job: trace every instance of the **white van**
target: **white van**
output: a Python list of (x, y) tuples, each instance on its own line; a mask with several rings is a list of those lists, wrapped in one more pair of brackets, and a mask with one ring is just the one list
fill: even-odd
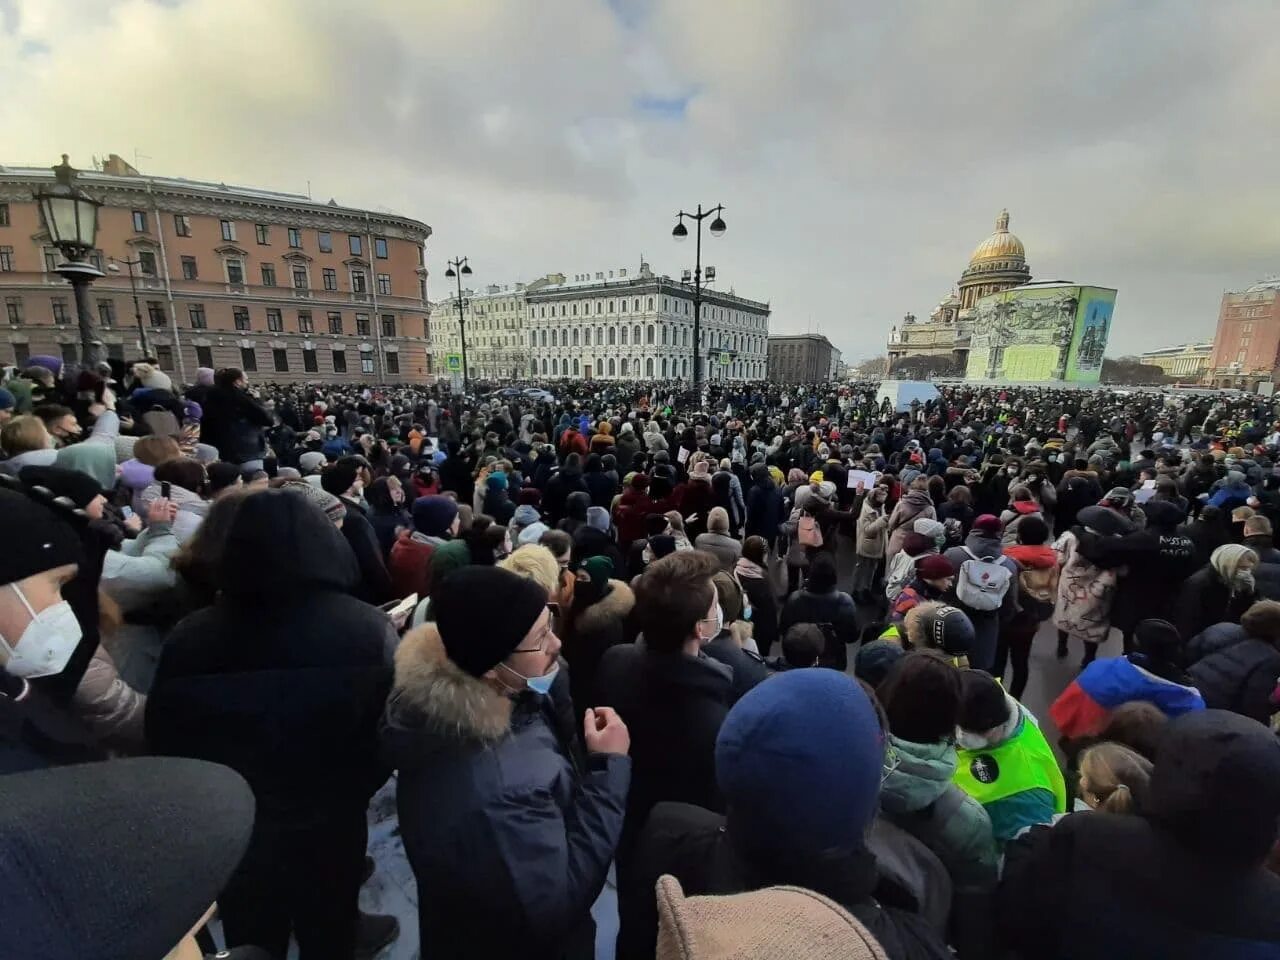
[(941, 393), (932, 383), (925, 381), (901, 380), (885, 380), (880, 383), (876, 396), (877, 405), (882, 405), (885, 399), (889, 400), (895, 412), (899, 413), (908, 412), (913, 399), (923, 405), (928, 401), (938, 399)]

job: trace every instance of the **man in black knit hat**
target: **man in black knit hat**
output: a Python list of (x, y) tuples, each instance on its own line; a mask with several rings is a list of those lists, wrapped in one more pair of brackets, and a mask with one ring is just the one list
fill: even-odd
[(550, 691), (559, 668), (560, 641), (554, 633), (546, 591), (532, 580), (499, 568), (471, 566), (450, 573), (433, 605), (436, 621), (406, 634), (397, 652), (395, 682), (385, 721), (384, 740), (399, 771), (397, 799), (405, 848), (418, 882), (422, 955), (442, 960), (467, 957), (593, 958), (595, 929), (589, 910), (601, 891), (621, 833), (630, 775), (629, 735), (619, 716), (608, 708), (586, 709), (582, 733), (587, 755), (582, 760), (575, 730), (566, 728)]

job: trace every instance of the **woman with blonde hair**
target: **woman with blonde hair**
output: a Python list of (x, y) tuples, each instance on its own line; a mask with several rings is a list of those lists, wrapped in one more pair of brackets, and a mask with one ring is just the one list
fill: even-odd
[(1146, 795), (1153, 766), (1152, 762), (1127, 746), (1109, 741), (1097, 744), (1084, 750), (1079, 759), (1079, 798), (1090, 807), (1099, 811), (1118, 814), (1129, 814), (1138, 812)]

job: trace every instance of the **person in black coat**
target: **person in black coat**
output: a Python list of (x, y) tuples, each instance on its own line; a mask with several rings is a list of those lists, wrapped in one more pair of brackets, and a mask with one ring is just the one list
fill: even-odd
[(1241, 617), (1239, 624), (1223, 623), (1213, 625), (1191, 639), (1186, 648), (1189, 676), (1201, 694), (1207, 707), (1228, 710), (1267, 724), (1275, 710), (1270, 698), (1280, 676), (1280, 601), (1262, 600), (1252, 605)]
[(994, 915), (1004, 942), (1021, 956), (1055, 960), (1206, 958), (1276, 956), (1280, 951), (1280, 878), (1262, 866), (1276, 841), (1280, 810), (1280, 743), (1264, 726), (1223, 710), (1192, 711), (1171, 721), (1158, 746), (1147, 796), (1136, 798), (1138, 815), (1075, 812), (1051, 826), (1038, 826), (1009, 843)]
[(632, 617), (642, 634), (642, 641), (610, 647), (601, 658), (597, 675), (596, 701), (616, 709), (631, 731), (633, 771), (624, 830), (618, 856), (620, 870), (624, 869), (631, 846), (654, 804), (663, 800), (678, 800), (717, 810), (724, 808), (713, 767), (713, 743), (730, 704), (732, 670), (700, 652), (703, 645), (717, 635), (717, 595), (711, 581), (718, 568), (714, 558), (699, 551), (680, 551), (650, 562), (635, 586), (636, 605)]
[(421, 954), (434, 960), (517, 957), (527, 960), (590, 960), (594, 955), (595, 930), (589, 909), (603, 890), (621, 831), (630, 775), (627, 726), (605, 707), (585, 710), (582, 753), (558, 696), (564, 685), (555, 683), (560, 643), (553, 629), (546, 591), (532, 580), (496, 567), (468, 567), (453, 573), (434, 607), (436, 620), (407, 634), (396, 654), (395, 687), (386, 710), (383, 743), (398, 767), (397, 804), (405, 849), (417, 880)]
[(363, 491), (361, 457), (342, 457), (321, 474), (321, 488), (340, 499), (347, 511), (340, 532), (351, 548), (360, 570), (360, 579), (354, 594), (369, 604), (381, 604), (397, 599), (377, 535), (358, 499)]
[(259, 469), (266, 451), (264, 433), (273, 423), (273, 415), (249, 394), (244, 373), (236, 368), (226, 368), (218, 371), (202, 405), (201, 442), (217, 447), (221, 460), (241, 465), (243, 469)]
[(315, 504), (285, 491), (265, 491), (247, 496), (234, 520), (217, 573), (220, 592), (214, 604), (179, 621), (165, 642), (146, 709), (146, 736), (155, 753), (208, 760), (229, 766), (247, 779), (257, 799), (257, 822), (248, 854), (218, 901), (229, 946), (254, 943), (284, 957), (292, 930), (303, 956), (350, 957), (354, 948), (367, 833), (366, 812), (369, 798), (388, 777), (377, 751), (378, 722), (391, 684), (395, 632), (385, 615), (350, 595), (359, 577), (355, 559), (339, 531)]
[(1214, 551), (1206, 565), (1188, 578), (1177, 593), (1174, 622), (1184, 643), (1210, 626), (1222, 622), (1239, 623), (1241, 615), (1254, 603), (1256, 592), (1253, 571), (1257, 564), (1257, 555), (1240, 544), (1224, 544)]
[(819, 625), (827, 638), (827, 646), (823, 656), (823, 664), (843, 671), (847, 666), (847, 645), (856, 642), (858, 635), (855, 604), (848, 594), (836, 589), (837, 574), (834, 560), (826, 553), (819, 553), (813, 560), (804, 587), (789, 597), (782, 609), (778, 632), (783, 637), (791, 626), (798, 623), (813, 623)]
[(572, 536), (573, 543), (570, 561), (577, 565), (592, 557), (604, 557), (611, 563), (613, 572), (609, 576), (620, 579), (626, 576), (626, 567), (625, 560), (616, 543), (609, 513), (605, 508), (592, 506), (587, 511), (587, 522), (573, 531)]
[(590, 506), (590, 493), (584, 481), (580, 457), (576, 454), (570, 454), (565, 459), (563, 467), (548, 478), (542, 504), (543, 512), (549, 524), (556, 527), (565, 516), (567, 501), (571, 493), (580, 492), (586, 495)]
[(564, 634), (562, 654), (569, 667), (571, 697), (578, 714), (594, 701), (599, 664), (606, 651), (627, 641), (626, 622), (635, 605), (635, 595), (627, 584), (612, 573), (612, 562), (606, 557), (592, 556), (579, 565), (571, 609), (562, 630)]
[(839, 903), (871, 931), (890, 960), (949, 960), (951, 954), (942, 938), (912, 907), (937, 912), (941, 904), (913, 904), (905, 891), (889, 879), (868, 846), (868, 835), (877, 814), (886, 740), (873, 702), (854, 679), (831, 670), (797, 669), (778, 674), (738, 702), (725, 721), (715, 747), (715, 770), (727, 799), (728, 816), (685, 803), (661, 803), (655, 807), (638, 841), (631, 872), (619, 871), (619, 915), (618, 960), (651, 960), (655, 955), (657, 919), (653, 888), (661, 875), (674, 875), (688, 895), (721, 895), (786, 884), (813, 890)]
[(593, 453), (588, 455), (585, 465), (582, 479), (589, 494), (591, 505), (611, 509), (612, 499), (617, 492), (616, 486), (612, 477), (603, 471), (601, 455)]
[(785, 519), (783, 508), (783, 494), (774, 481), (766, 465), (761, 463), (751, 466), (752, 484), (746, 495), (747, 517), (745, 532), (747, 536), (758, 536), (764, 538), (772, 552), (777, 537), (779, 524)]
[(752, 634), (761, 657), (768, 658), (773, 645), (778, 639), (779, 605), (772, 581), (768, 571), (767, 556), (768, 544), (762, 536), (750, 536), (743, 542), (742, 556), (735, 567), (734, 573), (751, 607)]

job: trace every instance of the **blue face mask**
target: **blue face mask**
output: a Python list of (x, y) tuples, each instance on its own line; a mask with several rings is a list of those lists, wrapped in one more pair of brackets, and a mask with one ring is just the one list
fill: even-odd
[(556, 676), (559, 671), (559, 660), (555, 660), (548, 672), (539, 677), (524, 677), (512, 670), (511, 672), (525, 681), (525, 686), (536, 693), (546, 696), (552, 691), (552, 685), (556, 680)]

